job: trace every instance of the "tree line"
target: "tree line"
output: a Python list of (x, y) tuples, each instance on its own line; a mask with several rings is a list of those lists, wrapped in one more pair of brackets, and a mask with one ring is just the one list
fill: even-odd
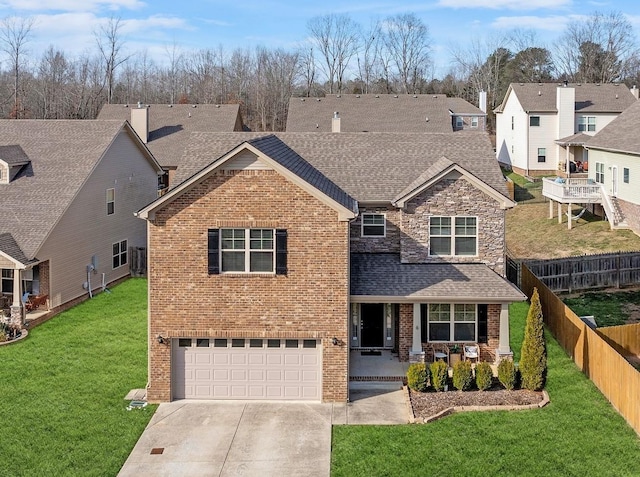
[(313, 18), (307, 23), (308, 41), (293, 50), (259, 47), (229, 51), (221, 47), (184, 51), (177, 44), (167, 45), (162, 62), (150, 57), (146, 50), (132, 53), (127, 50), (121, 19), (113, 17), (94, 32), (94, 49), (77, 57), (70, 57), (52, 45), (38, 57), (30, 56), (28, 48), (34, 22), (31, 18), (8, 17), (0, 22), (0, 47), (9, 68), (0, 71), (0, 118), (93, 119), (104, 103), (240, 103), (244, 122), (253, 130), (284, 130), (290, 96), (319, 96), (336, 93), (444, 94), (461, 97), (477, 105), (478, 91), (486, 90), (489, 110), (499, 105), (510, 82), (560, 81), (604, 83), (623, 82), (630, 86), (640, 81), (640, 57), (638, 44), (630, 21), (621, 12), (597, 13), (571, 21), (553, 47), (548, 47), (531, 31), (516, 28), (504, 35), (470, 40), (463, 45), (450, 45), (451, 65), (442, 77), (436, 78), (429, 27), (413, 13), (392, 16), (363, 27), (344, 14), (331, 14)]

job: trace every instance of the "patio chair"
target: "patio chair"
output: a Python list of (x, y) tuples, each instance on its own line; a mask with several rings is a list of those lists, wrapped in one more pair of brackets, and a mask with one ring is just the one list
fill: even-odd
[(450, 353), (449, 347), (445, 344), (435, 344), (433, 345), (434, 353), (434, 361), (437, 360), (442, 360), (446, 361), (447, 364), (449, 364), (449, 351)]
[(464, 345), (463, 348), (463, 356), (464, 360), (475, 360), (476, 363), (479, 362), (480, 354), (479, 347), (476, 343), (471, 345)]

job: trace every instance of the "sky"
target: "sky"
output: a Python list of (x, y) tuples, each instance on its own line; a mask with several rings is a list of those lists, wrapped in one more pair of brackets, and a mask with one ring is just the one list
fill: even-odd
[(311, 18), (332, 13), (347, 14), (366, 29), (374, 21), (398, 14), (415, 13), (429, 28), (436, 76), (444, 74), (451, 65), (451, 49), (466, 49), (471, 42), (499, 36), (516, 28), (533, 30), (544, 46), (551, 47), (567, 23), (594, 12), (621, 12), (627, 17), (640, 40), (640, 0), (609, 1), (605, 0), (582, 1), (562, 0), (460, 0), (388, 1), (384, 0), (350, 1), (325, 0), (321, 1), (215, 0), (0, 0), (0, 17), (28, 17), (34, 20), (26, 56), (34, 61), (50, 46), (73, 56), (96, 51), (95, 31), (112, 17), (121, 19), (124, 47), (129, 53), (145, 51), (158, 64), (167, 64), (170, 51), (188, 51), (210, 48), (231, 52), (237, 48), (252, 49), (259, 46), (292, 50), (308, 42), (308, 22)]

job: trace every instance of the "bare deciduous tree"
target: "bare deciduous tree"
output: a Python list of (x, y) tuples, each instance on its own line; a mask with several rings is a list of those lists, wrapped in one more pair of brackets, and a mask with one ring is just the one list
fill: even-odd
[(382, 33), (380, 23), (376, 21), (372, 23), (369, 29), (363, 33), (361, 38), (362, 44), (358, 58), (358, 68), (359, 78), (362, 83), (362, 93), (366, 94), (370, 92), (370, 87), (374, 77), (377, 64), (378, 66), (380, 41)]
[(576, 20), (569, 23), (564, 34), (558, 42), (555, 53), (557, 67), (562, 75), (568, 80), (586, 82), (611, 82), (623, 79), (631, 72), (638, 57), (638, 48), (632, 26), (628, 19), (620, 12), (613, 12), (605, 14), (596, 12), (584, 20)]
[(403, 91), (408, 94), (416, 92), (430, 61), (429, 29), (415, 14), (402, 14), (385, 19), (385, 45), (396, 68)]
[(359, 26), (346, 15), (329, 14), (329, 15), (314, 18), (309, 21), (308, 26), (312, 39), (318, 47), (318, 51), (322, 55), (330, 93), (334, 93), (334, 84), (337, 92), (342, 92), (346, 71), (352, 58), (358, 50)]
[(20, 105), (19, 94), (20, 73), (22, 57), (25, 52), (25, 46), (29, 39), (34, 22), (33, 18), (5, 17), (0, 24), (0, 48), (8, 55), (12, 69), (14, 85), (13, 89), (14, 97), (14, 103), (11, 117), (18, 118), (23, 116), (24, 107)]
[(101, 25), (94, 33), (95, 38), (98, 49), (104, 63), (105, 71), (105, 80), (107, 88), (107, 102), (110, 104), (113, 98), (113, 92), (116, 78), (115, 73), (117, 68), (129, 59), (131, 55), (124, 55), (123, 51), (124, 41), (121, 36), (122, 23), (120, 18), (111, 17), (106, 24)]

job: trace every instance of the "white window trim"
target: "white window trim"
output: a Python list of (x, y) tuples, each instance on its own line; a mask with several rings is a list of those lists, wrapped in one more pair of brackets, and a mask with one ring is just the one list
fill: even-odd
[[(539, 115), (533, 115), (529, 116), (529, 126), (532, 127), (540, 127), (541, 125), (541, 120)], [(538, 118), (538, 124), (536, 125), (531, 124), (531, 122), (533, 118)]]
[[(113, 243), (111, 247), (111, 262), (112, 270), (115, 270), (124, 266), (128, 265), (129, 254), (128, 249), (129, 247), (127, 238), (125, 238)], [(123, 252), (120, 247), (122, 242), (126, 242), (126, 249), (123, 253), (126, 253), (126, 260), (123, 264), (121, 261), (117, 267), (113, 267), (113, 260), (115, 256), (113, 252), (113, 246), (117, 244), (120, 251), (119, 251), (118, 255), (121, 259)]]
[[(595, 132), (597, 127), (597, 121), (595, 116), (579, 116), (578, 121), (578, 132)], [(590, 123), (589, 119), (593, 119), (593, 124)], [(594, 129), (588, 129), (592, 125)]]
[[(537, 148), (537, 162), (543, 164), (541, 163), (546, 163), (547, 155), (546, 147), (544, 148)], [(541, 155), (539, 151), (544, 150), (544, 155)], [(544, 157), (544, 161), (543, 159), (541, 162), (540, 157)]]
[(471, 122), (470, 127), (473, 128), (478, 128), (479, 124), (479, 118), (476, 116), (472, 116), (471, 118)]
[[(450, 305), (449, 314), (450, 312), (449, 321), (449, 337), (452, 339), (443, 341), (437, 340), (429, 340), (430, 343), (468, 343), (470, 340), (454, 340), (455, 334), (455, 305), (466, 305), (462, 303), (430, 303), (427, 307), (427, 338), (431, 337), (430, 328), (432, 322), (430, 316), (431, 310), (430, 306), (435, 304), (440, 305)], [(478, 305), (473, 303), (474, 309), (474, 338), (472, 342), (478, 342)], [(444, 321), (434, 321), (434, 323), (447, 323)], [(469, 321), (460, 321), (459, 323), (472, 323)]]
[[(115, 213), (115, 188), (108, 188), (106, 191), (106, 199), (107, 215), (114, 215)], [(113, 190), (113, 200), (109, 200), (109, 192)], [(113, 212), (109, 213), (109, 204), (112, 203), (113, 205)]]
[[(479, 220), (478, 216), (465, 216), (467, 215), (451, 216), (435, 215), (429, 217), (429, 240), (431, 240), (431, 219), (438, 217), (447, 217), (451, 219), (451, 235), (449, 236), (451, 241), (451, 247), (450, 249), (452, 253), (448, 255), (431, 254), (431, 244), (429, 244), (429, 257), (478, 257), (479, 251), (478, 239), (479, 231)], [(475, 247), (475, 255), (461, 255), (455, 254), (455, 218), (475, 218), (476, 222)], [(437, 237), (447, 237), (441, 235)], [(468, 236), (459, 236), (463, 238)]]
[[(604, 184), (605, 179), (604, 170), (604, 163), (600, 162), (596, 162), (595, 165), (595, 182), (599, 184)], [(600, 177), (600, 180), (597, 179)], [(598, 170), (601, 169), (601, 171)]]
[[(386, 225), (387, 219), (385, 213), (367, 212), (369, 213), (362, 213), (360, 223), (361, 221), (361, 227), (360, 231), (361, 233), (361, 237), (366, 238), (382, 238), (386, 237)], [(365, 225), (364, 222), (364, 216), (382, 216), (384, 221), (381, 225), (383, 228), (383, 235), (365, 235), (364, 230)], [(367, 226), (372, 226), (379, 227), (380, 225), (367, 224)]]
[[(276, 275), (276, 229), (255, 227), (253, 228), (231, 227), (220, 228), (219, 241), (219, 260), (220, 274), (263, 274), (261, 275), (269, 274)], [(250, 242), (250, 230), (272, 230), (272, 249), (254, 249), (255, 252), (271, 252), (272, 256), (272, 271), (250, 271), (250, 259), (251, 255)], [(222, 230), (244, 230), (244, 249), (223, 249), (223, 244)], [(235, 252), (244, 252), (244, 271), (223, 271), (223, 252)]]

